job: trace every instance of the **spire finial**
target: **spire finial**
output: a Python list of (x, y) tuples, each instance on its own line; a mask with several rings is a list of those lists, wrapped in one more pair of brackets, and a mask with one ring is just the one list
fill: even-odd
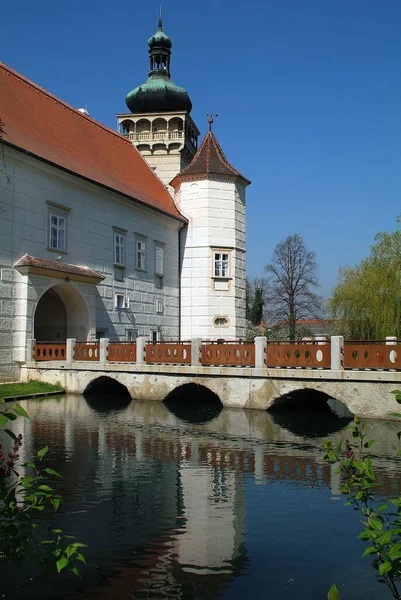
[(161, 31), (162, 29), (162, 6), (160, 6), (159, 11), (158, 29), (159, 30)]
[(218, 117), (219, 115), (220, 114), (212, 113), (208, 113), (207, 116), (208, 116), (209, 130), (210, 131), (212, 131), (212, 125), (214, 122), (214, 117)]

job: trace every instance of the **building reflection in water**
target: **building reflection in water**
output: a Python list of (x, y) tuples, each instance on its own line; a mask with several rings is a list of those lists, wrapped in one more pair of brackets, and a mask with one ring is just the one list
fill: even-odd
[[(56, 520), (67, 531), (77, 526), (79, 538), (88, 544), (89, 562), (100, 566), (102, 575), (112, 588), (99, 585), (99, 571), (83, 573), (84, 596), (99, 598), (130, 591), (136, 597), (167, 597), (217, 598), (230, 581), (247, 569), (247, 555), (245, 542), (246, 482), (249, 476), (260, 485), (280, 479), (291, 485), (330, 487), (333, 497), (338, 497), (339, 481), (329, 466), (322, 463), (321, 439), (308, 438), (279, 425), (268, 413), (260, 411), (224, 410), (208, 422), (188, 424), (160, 403), (132, 402), (127, 406), (112, 407), (103, 401), (99, 405), (91, 398), (88, 403), (83, 397), (70, 396), (42, 401), (28, 401), (26, 408), (32, 419), (23, 421), (26, 460), (46, 444), (51, 446), (51, 465), (64, 474), (59, 488), (65, 499), (67, 508)], [(382, 458), (394, 455), (397, 423), (375, 423), (375, 455), (373, 463), (383, 494), (399, 494), (401, 490), (399, 478), (392, 478), (387, 463), (384, 469)], [(349, 432), (341, 430), (331, 434), (333, 441), (345, 440)], [(65, 586), (64, 597), (76, 591)]]

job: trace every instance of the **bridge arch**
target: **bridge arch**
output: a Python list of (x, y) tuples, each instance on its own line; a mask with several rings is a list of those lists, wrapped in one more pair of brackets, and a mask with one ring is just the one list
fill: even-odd
[(180, 419), (186, 422), (196, 424), (203, 424), (209, 422), (217, 417), (223, 409), (223, 405), (218, 395), (205, 386), (195, 383), (187, 383), (177, 387), (167, 394), (163, 402), (170, 412)]
[(99, 376), (89, 382), (83, 392), (84, 395), (93, 395), (97, 394), (102, 395), (110, 395), (122, 397), (129, 397), (131, 400), (131, 396), (126, 386), (120, 382), (118, 380), (108, 376)]

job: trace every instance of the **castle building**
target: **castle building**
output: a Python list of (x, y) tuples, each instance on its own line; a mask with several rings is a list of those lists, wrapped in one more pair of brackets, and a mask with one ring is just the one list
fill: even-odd
[(192, 337), (238, 339), (245, 335), (245, 189), (250, 182), (230, 165), (210, 127), (201, 145), (197, 148), (198, 130), (190, 115), (192, 105), (187, 92), (170, 80), (171, 41), (165, 33), (160, 19), (157, 32), (149, 39), (150, 71), (148, 81), (128, 94), (126, 100), (130, 113), (117, 115), (123, 135), (109, 129), (86, 114), (73, 108), (0, 62), (0, 380), (17, 380), (29, 338), (44, 342), (61, 341), (71, 337), (81, 341), (106, 337), (112, 340), (133, 340), (140, 335), (152, 340), (174, 340)]

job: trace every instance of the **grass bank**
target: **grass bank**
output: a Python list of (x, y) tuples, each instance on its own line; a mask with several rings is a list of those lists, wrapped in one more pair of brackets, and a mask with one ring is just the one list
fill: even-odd
[(30, 381), (26, 383), (12, 383), (0, 384), (0, 398), (23, 396), (27, 396), (33, 394), (45, 394), (49, 392), (63, 392), (64, 390), (61, 385), (55, 385), (37, 381)]

